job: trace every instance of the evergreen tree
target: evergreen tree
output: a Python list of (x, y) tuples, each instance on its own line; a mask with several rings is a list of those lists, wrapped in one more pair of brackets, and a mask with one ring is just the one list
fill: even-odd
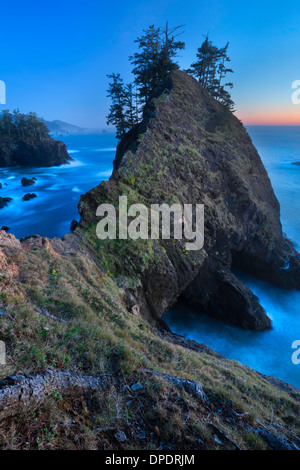
[(12, 113), (8, 110), (3, 110), (0, 116), (0, 136), (3, 138), (9, 138), (14, 140), (23, 139), (37, 139), (41, 140), (50, 138), (49, 130), (42, 119), (37, 116), (36, 113), (32, 113), (24, 114), (19, 111), (19, 109), (15, 109)]
[(142, 103), (146, 103), (155, 87), (165, 79), (168, 74), (173, 70), (178, 69), (178, 64), (173, 59), (177, 56), (177, 52), (185, 47), (184, 43), (176, 39), (179, 34), (174, 32), (179, 30), (183, 26), (178, 26), (170, 30), (167, 23), (164, 31), (152, 25), (146, 30), (144, 30), (144, 35), (139, 38), (135, 41), (138, 45), (139, 51), (129, 58), (134, 67), (132, 71), (135, 83), (139, 91)]
[(26, 115), (21, 113), (19, 110), (20, 109), (17, 109), (13, 111), (13, 116), (15, 131), (15, 135), (19, 138), (21, 138), (25, 139), (26, 131), (27, 131), (26, 126)]
[(232, 89), (233, 85), (231, 82), (223, 83), (223, 79), (226, 77), (227, 73), (233, 73), (232, 69), (226, 67), (226, 63), (230, 61), (227, 51), (228, 51), (229, 44), (228, 42), (224, 48), (217, 48), (209, 39), (207, 35), (204, 41), (198, 50), (197, 55), (197, 61), (191, 65), (191, 68), (187, 72), (196, 77), (203, 87), (207, 89), (211, 94), (229, 109), (233, 109), (234, 104), (232, 100), (229, 92), (226, 88)]
[[(128, 130), (133, 129), (140, 121), (144, 106), (148, 102), (155, 87), (161, 83), (170, 72), (179, 68), (176, 59), (178, 52), (185, 47), (185, 43), (177, 39), (182, 33), (180, 25), (170, 29), (167, 22), (164, 30), (152, 25), (142, 33), (145, 33), (134, 42), (138, 44), (138, 51), (128, 59), (133, 66), (134, 84), (125, 85), (119, 73), (108, 75), (109, 81), (108, 96), (112, 101), (107, 119), (107, 124), (113, 124), (117, 131), (117, 136), (120, 140)], [(197, 52), (197, 60), (187, 72), (195, 76), (201, 84), (205, 88), (228, 109), (232, 110), (234, 105), (229, 90), (233, 85), (229, 82), (224, 82), (226, 75), (233, 72), (227, 65), (230, 60), (228, 54), (228, 42), (224, 48), (215, 47), (207, 36)]]
[(1, 134), (10, 137), (12, 137), (14, 132), (14, 128), (13, 117), (9, 110), (3, 110), (1, 114)]
[(179, 50), (183, 50), (185, 47), (185, 43), (181, 41), (175, 39), (184, 32), (179, 31), (184, 25), (177, 26), (173, 28), (169, 29), (167, 21), (166, 23), (166, 27), (163, 33), (162, 40), (162, 44), (159, 61), (160, 76), (160, 80), (164, 80), (171, 71), (179, 69), (178, 64), (172, 59), (175, 59)]
[[(50, 138), (49, 130), (45, 123), (43, 119), (39, 118), (36, 113), (31, 112), (26, 115), (21, 115), (21, 124), (25, 131), (25, 138), (35, 139), (39, 140), (46, 139)], [(22, 124), (22, 119), (24, 121)]]
[(138, 51), (128, 59), (133, 65), (134, 84), (125, 85), (119, 74), (112, 74), (107, 76), (111, 81), (109, 82), (108, 95), (112, 101), (107, 119), (107, 124), (112, 124), (116, 127), (116, 131), (117, 138), (121, 139), (128, 130), (133, 128), (140, 120), (142, 115), (143, 109), (155, 87), (165, 79), (169, 72), (179, 68), (174, 59), (177, 55), (178, 50), (184, 49), (185, 44), (181, 41), (177, 40), (178, 30), (183, 26), (178, 26), (170, 30), (167, 22), (165, 31), (162, 31), (153, 25), (144, 31), (144, 35), (136, 39), (138, 46)]
[(112, 80), (109, 83), (108, 94), (107, 96), (111, 98), (112, 102), (110, 107), (110, 111), (107, 117), (107, 124), (113, 124), (116, 128), (116, 134), (117, 138), (121, 139), (124, 135), (128, 128), (128, 124), (126, 116), (126, 107), (128, 100), (128, 92), (125, 87), (123, 80), (120, 76), (120, 74), (112, 74), (107, 77)]
[(130, 129), (133, 129), (135, 125), (139, 122), (139, 113), (138, 94), (133, 84), (129, 84), (125, 86), (125, 111), (126, 127)]
[(146, 30), (144, 30), (144, 35), (136, 39), (135, 41), (138, 45), (139, 52), (137, 52), (129, 58), (130, 61), (134, 67), (132, 71), (135, 78), (134, 80), (138, 88), (141, 99), (145, 102), (147, 102), (152, 91), (156, 87), (159, 82), (159, 65), (161, 50), (161, 44), (160, 29), (155, 27), (153, 24)]

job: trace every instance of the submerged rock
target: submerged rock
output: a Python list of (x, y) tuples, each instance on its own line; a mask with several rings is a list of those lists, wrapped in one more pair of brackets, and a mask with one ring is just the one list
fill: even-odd
[(21, 181), (22, 186), (27, 187), (25, 186), (29, 186), (35, 184), (35, 179), (31, 178), (33, 179), (29, 179), (25, 177), (23, 177)]
[(22, 200), (27, 201), (37, 197), (37, 195), (33, 193), (28, 193), (24, 195), (22, 199)]
[[(79, 211), (81, 216), (80, 227), (86, 234), (99, 220), (96, 216), (96, 208), (101, 203), (110, 203), (118, 207), (118, 197), (126, 194), (131, 202), (142, 203), (148, 207), (152, 204), (205, 204), (205, 238), (203, 250), (186, 251), (185, 241), (175, 240), (101, 241), (101, 248), (98, 252), (100, 262), (104, 259), (106, 250), (112, 254), (109, 259), (109, 271), (128, 280), (128, 289), (137, 301), (141, 312), (150, 320), (159, 319), (174, 303), (180, 296), (195, 306), (198, 310), (245, 328), (259, 329), (270, 328), (270, 320), (249, 288), (231, 272), (231, 268), (238, 268), (266, 280), (288, 288), (300, 288), (300, 258), (290, 242), (284, 238), (280, 218), (280, 207), (263, 164), (242, 123), (202, 88), (196, 80), (181, 71), (176, 71), (156, 90), (144, 111), (144, 120), (125, 136), (118, 146), (114, 166), (114, 172), (109, 181), (104, 182), (81, 197)], [(130, 286), (130, 280), (134, 276), (138, 287)]]
[(8, 203), (12, 201), (12, 198), (8, 197), (0, 197), (0, 209), (5, 207)]

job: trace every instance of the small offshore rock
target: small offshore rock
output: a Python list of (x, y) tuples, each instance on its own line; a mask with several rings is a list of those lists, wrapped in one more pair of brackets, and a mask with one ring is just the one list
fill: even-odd
[(0, 209), (5, 207), (8, 203), (12, 201), (12, 198), (8, 197), (0, 197)]
[(23, 187), (29, 186), (35, 184), (35, 180), (34, 178), (30, 179), (29, 179), (25, 177), (23, 177), (21, 181), (22, 186), (25, 186)]
[(33, 193), (28, 193), (24, 195), (22, 199), (22, 200), (27, 201), (37, 197), (37, 195)]

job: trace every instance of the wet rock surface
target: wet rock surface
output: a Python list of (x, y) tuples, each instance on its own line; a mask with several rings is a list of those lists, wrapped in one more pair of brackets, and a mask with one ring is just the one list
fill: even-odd
[(33, 193), (28, 193), (24, 195), (22, 199), (24, 201), (28, 201), (37, 197), (37, 195)]
[(0, 197), (0, 209), (4, 208), (8, 203), (12, 201), (12, 198), (8, 197)]
[(31, 185), (35, 184), (35, 179), (33, 178), (29, 178), (23, 177), (21, 181), (22, 186), (26, 187)]

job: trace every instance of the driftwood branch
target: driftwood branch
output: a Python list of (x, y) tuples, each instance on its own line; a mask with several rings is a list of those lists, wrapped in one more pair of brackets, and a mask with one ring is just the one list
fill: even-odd
[(198, 400), (203, 403), (208, 403), (209, 400), (202, 387), (202, 385), (195, 381), (191, 380), (178, 378), (178, 377), (156, 371), (155, 370), (145, 369), (145, 372), (154, 374), (161, 377), (175, 385), (178, 389), (183, 390)]
[(36, 311), (40, 314), (45, 316), (51, 319), (59, 322), (66, 323), (66, 320), (59, 318), (51, 314), (46, 310), (48, 309), (40, 308), (36, 307)]
[(241, 448), (226, 434), (213, 423), (212, 422), (208, 422), (209, 425), (214, 431), (217, 435), (217, 437), (221, 438), (221, 440), (226, 442), (232, 446), (233, 450), (241, 450)]
[(14, 375), (0, 381), (0, 420), (18, 413), (31, 411), (41, 404), (47, 396), (51, 396), (56, 392), (63, 395), (64, 394), (76, 391), (103, 391), (108, 387), (110, 382), (106, 376), (101, 377), (83, 376), (74, 373), (54, 370), (46, 369), (40, 372), (36, 372), (29, 375)]

